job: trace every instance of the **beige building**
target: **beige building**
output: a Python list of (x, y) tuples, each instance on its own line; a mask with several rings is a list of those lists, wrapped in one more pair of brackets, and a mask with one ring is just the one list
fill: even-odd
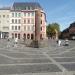
[(0, 38), (6, 38), (7, 37), (9, 32), (10, 20), (9, 21), (10, 17), (10, 9), (8, 8), (0, 8)]

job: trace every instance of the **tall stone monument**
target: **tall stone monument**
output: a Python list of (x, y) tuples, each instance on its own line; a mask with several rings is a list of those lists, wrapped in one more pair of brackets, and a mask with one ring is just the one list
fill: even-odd
[(41, 24), (41, 11), (38, 9), (36, 9), (35, 12), (35, 35), (34, 33), (35, 36), (33, 44), (34, 48), (38, 48), (40, 43), (40, 36)]

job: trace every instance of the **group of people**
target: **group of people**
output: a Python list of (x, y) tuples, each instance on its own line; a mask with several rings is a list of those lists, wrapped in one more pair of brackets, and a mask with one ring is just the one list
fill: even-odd
[[(14, 40), (13, 47), (17, 47), (18, 39), (19, 38), (15, 38)], [(7, 41), (8, 41), (7, 47), (10, 47), (10, 39), (8, 37)]]
[[(68, 46), (69, 44), (69, 40), (67, 39), (65, 39), (64, 44), (64, 46)], [(62, 42), (59, 38), (57, 41), (58, 46), (61, 46)]]
[[(19, 38), (14, 38), (14, 40), (13, 47), (17, 47), (18, 39)], [(64, 46), (68, 46), (69, 44), (69, 40), (67, 39), (65, 39), (64, 44)], [(61, 46), (62, 44), (62, 42), (59, 38), (57, 41), (58, 46)], [(8, 42), (7, 47), (10, 47), (10, 39), (8, 37)]]

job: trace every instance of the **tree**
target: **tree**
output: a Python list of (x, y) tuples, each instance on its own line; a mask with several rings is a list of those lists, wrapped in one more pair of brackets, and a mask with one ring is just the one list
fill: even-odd
[(59, 33), (60, 31), (60, 25), (57, 23), (53, 23), (51, 24), (53, 28), (57, 30)]
[(56, 31), (59, 32), (60, 31), (60, 27), (58, 26), (61, 26), (57, 23), (51, 23), (53, 24), (48, 24), (48, 26), (46, 28), (47, 35), (48, 37), (52, 37), (56, 35)]

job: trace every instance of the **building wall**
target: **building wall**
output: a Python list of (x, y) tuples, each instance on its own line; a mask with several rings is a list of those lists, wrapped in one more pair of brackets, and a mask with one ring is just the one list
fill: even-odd
[(44, 12), (42, 10), (41, 15), (41, 34), (42, 38), (46, 38), (46, 17)]
[[(27, 39), (31, 39), (31, 35), (33, 35), (34, 38), (35, 23), (35, 11), (22, 11), (22, 38)], [(29, 36), (30, 37), (27, 36), (28, 34)]]
[(8, 36), (9, 28), (10, 23), (9, 18), (10, 20), (10, 16), (9, 13), (10, 15), (10, 10), (0, 10), (0, 38), (4, 38)]
[(69, 33), (71, 34), (75, 33), (75, 27), (73, 27), (69, 29)]
[[(21, 17), (22, 13), (19, 11), (11, 11), (10, 14), (10, 32), (8, 33), (10, 33), (9, 37), (12, 38), (17, 38), (19, 34), (20, 36), (21, 34), (21, 23), (22, 25)], [(20, 37), (19, 36), (19, 38), (20, 38)]]
[[(0, 10), (0, 34), (1, 32), (5, 32), (9, 33), (9, 37), (12, 38), (16, 38), (16, 37), (20, 39), (35, 39), (35, 9), (33, 9), (27, 10), (29, 9), (23, 10), (13, 10), (9, 9), (11, 10)], [(46, 38), (46, 17), (44, 11), (42, 9), (38, 9), (41, 11), (41, 17), (40, 15), (41, 20), (40, 25), (40, 38), (44, 38), (42, 39)], [(1, 37), (1, 33), (0, 35)]]

